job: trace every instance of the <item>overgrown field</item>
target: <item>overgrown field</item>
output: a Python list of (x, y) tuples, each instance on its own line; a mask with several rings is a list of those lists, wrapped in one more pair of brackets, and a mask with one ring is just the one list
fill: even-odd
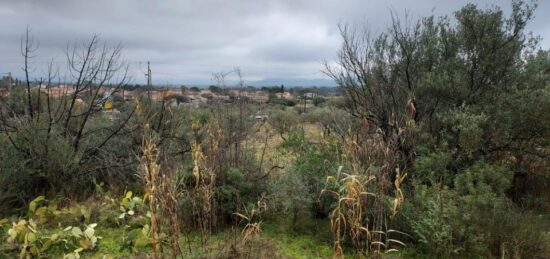
[[(121, 49), (100, 48), (99, 38), (75, 46), (68, 60), (74, 76), (72, 90), (55, 97), (50, 93), (53, 82), (60, 81), (52, 71), (39, 82), (47, 91), (32, 89), (28, 78), (0, 98), (0, 221), (0, 257), (5, 258), (431, 258), (549, 258), (550, 248), (550, 51), (541, 49), (537, 38), (525, 30), (536, 6), (513, 0), (510, 17), (497, 8), (482, 9), (470, 4), (446, 17), (426, 17), (415, 22), (395, 18), (387, 31), (375, 36), (359, 27), (340, 25), (343, 44), (335, 64), (327, 63), (323, 71), (337, 82), (339, 89), (294, 88), (289, 99), (276, 97), (285, 95), (284, 87), (267, 88), (270, 98), (266, 104), (240, 95), (209, 99), (204, 105), (176, 104), (151, 98), (147, 88), (132, 100), (113, 99), (115, 112), (104, 110), (99, 96), (107, 89), (123, 90), (126, 82), (118, 62)], [(240, 70), (214, 75), (218, 93), (247, 91)], [(224, 80), (230, 74), (238, 78), (234, 86)]]

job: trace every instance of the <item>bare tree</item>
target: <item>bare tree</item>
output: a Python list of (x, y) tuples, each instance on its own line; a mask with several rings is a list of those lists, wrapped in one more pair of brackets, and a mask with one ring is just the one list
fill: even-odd
[[(55, 67), (52, 59), (47, 69), (46, 75), (35, 81), (40, 87), (31, 90), (31, 59), (35, 57), (38, 47), (28, 28), (21, 42), (21, 52), (24, 59), (24, 68), (26, 83), (26, 115), (16, 112), (10, 103), (0, 96), (0, 133), (4, 134), (14, 148), (26, 160), (24, 167), (38, 171), (44, 184), (39, 188), (52, 188), (54, 182), (62, 177), (47, 174), (51, 173), (62, 174), (67, 173), (71, 177), (112, 167), (125, 166), (116, 164), (118, 160), (100, 153), (103, 148), (116, 136), (123, 132), (135, 109), (130, 108), (126, 115), (113, 117), (112, 122), (105, 125), (90, 124), (91, 119), (101, 114), (104, 93), (115, 94), (128, 79), (128, 66), (121, 59), (122, 45), (109, 46), (101, 41), (95, 34), (90, 41), (68, 44), (65, 50), (67, 61), (70, 86), (56, 84), (59, 80), (59, 71)], [(61, 143), (51, 143), (61, 139), (70, 145), (70, 159), (50, 163), (52, 159), (52, 152), (59, 152)], [(86, 163), (99, 166), (87, 166), (85, 171), (78, 167)], [(62, 166), (65, 162), (72, 166)], [(72, 170), (77, 170), (79, 174), (74, 174)], [(9, 99), (14, 99), (11, 92)], [(87, 163), (91, 161), (97, 161), (97, 163)], [(51, 93), (55, 88), (55, 94)]]
[(29, 35), (30, 30), (27, 26), (25, 36), (22, 36), (21, 41), (21, 54), (24, 59), (24, 67), (21, 69), (25, 72), (25, 76), (27, 91), (27, 100), (28, 104), (27, 109), (29, 114), (32, 119), (33, 116), (33, 109), (31, 97), (31, 82), (29, 77), (30, 63), (31, 59), (35, 57), (35, 53), (38, 49), (38, 43), (34, 41), (34, 37), (31, 35)]
[[(249, 133), (246, 118), (251, 115), (249, 110), (246, 109), (248, 101), (244, 96), (244, 82), (242, 72), (240, 68), (236, 67), (234, 69), (224, 72), (214, 73), (212, 80), (216, 82), (216, 86), (221, 89), (222, 98), (215, 101), (214, 112), (222, 126), (226, 135), (222, 144), (224, 160), (226, 163), (223, 168), (242, 166), (245, 162), (245, 152), (247, 144), (247, 134)], [(227, 78), (231, 76), (234, 77), (234, 83), (228, 87)], [(233, 98), (228, 103), (226, 98)], [(230, 97), (230, 93), (235, 95)]]
[[(94, 35), (89, 42), (76, 43), (67, 46), (65, 53), (67, 57), (70, 73), (76, 81), (73, 87), (74, 91), (69, 97), (70, 103), (66, 111), (64, 126), (66, 132), (72, 132), (69, 128), (69, 122), (75, 118), (82, 117), (74, 135), (73, 147), (76, 152), (78, 150), (85, 127), (91, 115), (101, 111), (97, 104), (100, 99), (100, 95), (104, 93), (106, 85), (112, 86), (110, 90), (112, 94), (120, 90), (121, 86), (128, 80), (128, 67), (120, 58), (122, 48), (120, 44), (113, 47), (108, 47), (105, 43), (101, 44), (97, 35)], [(76, 101), (84, 91), (88, 91), (89, 95), (87, 102), (87, 106), (82, 113), (75, 113), (75, 105)], [(119, 79), (114, 77), (120, 75)]]
[[(404, 129), (409, 127), (416, 114), (414, 98), (415, 81), (413, 73), (413, 62), (416, 49), (415, 43), (419, 34), (417, 27), (405, 30), (395, 17), (390, 34), (382, 34), (375, 38), (365, 29), (359, 29), (346, 25), (339, 26), (343, 41), (342, 48), (338, 54), (337, 65), (332, 65), (325, 61), (324, 73), (333, 78), (344, 91), (350, 113), (360, 121), (366, 128), (379, 133), (387, 144), (392, 143), (396, 145), (395, 150), (402, 153), (406, 161), (410, 160), (412, 155), (412, 148), (407, 141), (411, 140)], [(400, 164), (405, 167), (407, 162)]]

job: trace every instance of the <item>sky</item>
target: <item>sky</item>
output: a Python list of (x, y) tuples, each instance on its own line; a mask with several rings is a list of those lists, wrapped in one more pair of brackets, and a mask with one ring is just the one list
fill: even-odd
[[(145, 83), (146, 62), (150, 60), (154, 85), (207, 85), (212, 83), (212, 74), (240, 68), (246, 84), (275, 84), (279, 83), (313, 85), (333, 83), (322, 73), (322, 62), (335, 60), (341, 41), (338, 29), (338, 23), (364, 24), (374, 33), (384, 32), (391, 23), (390, 10), (402, 15), (406, 12), (414, 19), (430, 15), (450, 15), (468, 2), (472, 2), (483, 8), (497, 4), (508, 14), (510, 10), (510, 1), (413, 0), (386, 0), (382, 1), (360, 0), (249, 0), (182, 0), (178, 1), (122, 0), (96, 0), (92, 1), (68, 0), (0, 0), (0, 75), (9, 72), (21, 78), (23, 60), (20, 54), (20, 41), (27, 25), (40, 47), (33, 61), (33, 77), (37, 78), (44, 75), (46, 63), (53, 58), (60, 68), (65, 62), (63, 51), (68, 42), (89, 40), (96, 33), (108, 44), (122, 44), (124, 60), (129, 64), (133, 83)], [(550, 49), (550, 1), (539, 1), (535, 17), (527, 29), (543, 38), (541, 45), (544, 49)]]

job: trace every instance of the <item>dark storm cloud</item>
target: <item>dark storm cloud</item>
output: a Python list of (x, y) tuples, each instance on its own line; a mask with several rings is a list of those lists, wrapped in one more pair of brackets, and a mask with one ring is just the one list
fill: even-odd
[[(295, 78), (308, 79), (323, 78), (320, 61), (333, 59), (340, 44), (337, 26), (339, 22), (366, 23), (373, 32), (383, 32), (389, 25), (391, 9), (401, 14), (406, 8), (413, 18), (429, 15), (450, 15), (467, 1), (374, 1), (358, 0), (324, 1), (287, 0), (279, 1), (203, 1), (195, 0), (181, 1), (109, 0), (87, 1), (42, 1), (0, 0), (0, 22), (2, 29), (0, 36), (0, 73), (11, 72), (20, 75), (21, 58), (19, 54), (19, 40), (27, 25), (31, 28), (34, 36), (40, 43), (39, 56), (34, 59), (37, 72), (41, 71), (46, 61), (53, 57), (61, 64), (63, 57), (62, 49), (68, 41), (89, 39), (95, 32), (109, 43), (123, 43), (125, 58), (131, 65), (136, 82), (142, 82), (145, 63), (149, 59), (152, 64), (156, 83), (208, 83), (213, 72), (226, 71), (239, 65), (248, 80), (260, 80), (266, 78)], [(528, 28), (544, 38), (550, 38), (550, 28), (546, 14), (550, 9), (550, 2), (540, 1), (535, 20)], [(483, 8), (497, 2), (480, 0), (475, 2)], [(498, 1), (506, 13), (510, 9), (508, 1)], [(550, 45), (546, 39), (541, 45), (547, 49)]]

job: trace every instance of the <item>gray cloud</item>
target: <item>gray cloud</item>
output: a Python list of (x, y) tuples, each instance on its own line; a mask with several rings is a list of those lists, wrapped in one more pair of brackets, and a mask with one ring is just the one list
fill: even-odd
[[(225, 1), (219, 0), (207, 1), (193, 0), (181, 1), (109, 0), (83, 1), (55, 0), (50, 1), (30, 0), (0, 0), (0, 22), (2, 29), (0, 36), (0, 73), (11, 72), (20, 77), (22, 60), (19, 54), (19, 40), (27, 25), (31, 28), (34, 36), (40, 43), (39, 55), (34, 62), (37, 72), (42, 71), (46, 61), (53, 57), (60, 65), (63, 60), (63, 48), (69, 41), (89, 39), (95, 32), (111, 44), (121, 43), (124, 47), (124, 57), (130, 64), (136, 83), (144, 82), (143, 73), (146, 61), (151, 60), (155, 83), (208, 83), (213, 72), (226, 71), (238, 66), (242, 69), (246, 80), (260, 80), (268, 78), (311, 79), (323, 78), (320, 61), (333, 59), (340, 45), (337, 24), (341, 22), (361, 23), (366, 22), (374, 32), (384, 31), (389, 25), (391, 9), (401, 13), (407, 9), (414, 18), (432, 14), (439, 15), (450, 15), (467, 1), (438, 1), (434, 0), (418, 1), (396, 0), (381, 1), (353, 0), (330, 1), (326, 0), (293, 0)], [(549, 17), (545, 14), (550, 11), (550, 1), (540, 1), (536, 17), (528, 29), (544, 38), (550, 38)], [(495, 1), (477, 0), (477, 4), (482, 7), (490, 6)], [(508, 1), (499, 1), (507, 13), (510, 9)], [(549, 49), (550, 41), (546, 39), (542, 42), (543, 48)]]

